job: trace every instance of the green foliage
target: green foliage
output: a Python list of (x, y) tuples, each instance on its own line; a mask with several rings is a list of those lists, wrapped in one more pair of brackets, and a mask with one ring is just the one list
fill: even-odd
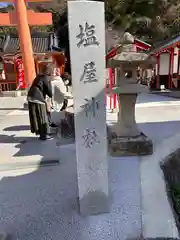
[(0, 29), (0, 33), (3, 34), (17, 33), (17, 31), (16, 27), (11, 27), (1, 26)]
[[(117, 29), (119, 29), (121, 32), (128, 31), (139, 38), (153, 43), (157, 41), (165, 39), (172, 36), (172, 35), (180, 33), (180, 5), (179, 0), (106, 0), (105, 2), (106, 14), (105, 14), (107, 25)], [(60, 0), (49, 3), (49, 5), (45, 4), (33, 3), (28, 3), (28, 8), (32, 8), (36, 11), (43, 12), (51, 12), (53, 17), (53, 26), (33, 27), (30, 28), (32, 32), (35, 31), (55, 31), (61, 35), (60, 38), (64, 38), (64, 42), (68, 40), (67, 25), (67, 17), (66, 0)], [(0, 27), (0, 33), (16, 32), (15, 28), (4, 27)], [(7, 12), (13, 9), (13, 5), (10, 5), (6, 8), (1, 8), (0, 11), (3, 12)]]
[(36, 32), (53, 32), (54, 30), (54, 26), (52, 25), (48, 25), (46, 26), (30, 26), (30, 29), (31, 33)]
[(129, 31), (133, 34), (141, 38), (152, 39), (153, 42), (164, 39), (176, 33), (180, 32), (180, 7), (179, 0), (123, 0), (107, 0), (106, 5), (106, 18), (113, 26), (120, 27), (124, 31)]
[(0, 12), (3, 13), (7, 13), (15, 8), (14, 7), (14, 6), (9, 4), (7, 7), (0, 8)]

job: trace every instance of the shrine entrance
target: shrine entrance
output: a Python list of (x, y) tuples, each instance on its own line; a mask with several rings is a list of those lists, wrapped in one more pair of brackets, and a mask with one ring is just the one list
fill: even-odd
[(157, 61), (155, 72), (155, 79), (153, 88), (158, 90), (159, 89), (163, 88), (167, 89), (178, 90), (180, 89), (180, 35), (177, 36), (171, 39), (165, 41), (160, 44), (159, 45), (159, 46), (154, 49), (153, 49), (151, 54), (156, 57)]
[[(1, 52), (2, 72), (2, 77), (0, 80), (1, 91), (7, 91), (22, 90), (26, 89), (27, 85), (25, 80), (25, 76), (24, 67), (22, 59), (22, 54), (17, 50), (20, 48), (19, 44), (19, 40), (18, 36), (7, 35), (4, 42), (3, 48), (5, 52)], [(51, 33), (45, 33), (37, 32), (31, 35), (32, 42), (34, 62), (36, 74), (40, 71), (41, 67), (45, 64), (50, 63), (59, 68), (62, 74), (64, 73), (65, 56), (63, 51), (58, 49), (55, 34)], [(57, 50), (52, 50), (55, 48)]]
[[(27, 86), (30, 86), (32, 82), (36, 75), (34, 60), (33, 56), (33, 52), (31, 36), (30, 32), (29, 25), (33, 26), (37, 25), (51, 25), (52, 23), (52, 14), (50, 13), (37, 13), (31, 10), (27, 10), (27, 1), (21, 0), (9, 0), (6, 2), (10, 2), (14, 4), (15, 8), (15, 10), (8, 13), (0, 13), (0, 19), (1, 17), (0, 26), (16, 26), (18, 31), (20, 48), (19, 48), (22, 58), (22, 60), (24, 68), (24, 76), (26, 83)], [(32, 2), (38, 2), (42, 0), (40, 0), (29, 0)], [(43, 2), (46, 1), (50, 1), (48, 0), (43, 0)], [(0, 0), (0, 3), (4, 1)]]

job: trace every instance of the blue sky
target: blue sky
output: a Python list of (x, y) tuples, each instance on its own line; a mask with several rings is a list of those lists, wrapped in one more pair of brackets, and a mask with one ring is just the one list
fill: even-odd
[(0, 7), (4, 7), (8, 5), (5, 1), (4, 4), (2, 1), (0, 4)]

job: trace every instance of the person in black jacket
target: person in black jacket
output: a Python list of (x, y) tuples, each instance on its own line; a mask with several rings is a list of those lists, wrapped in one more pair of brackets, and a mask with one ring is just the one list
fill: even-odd
[(50, 80), (51, 71), (49, 67), (47, 66), (43, 66), (41, 73), (37, 75), (32, 84), (28, 92), (27, 101), (28, 101), (29, 113), (30, 124), (31, 128), (31, 132), (37, 134), (35, 135), (40, 135), (40, 140), (45, 140), (49, 138), (50, 131), (48, 118), (47, 111), (46, 96), (47, 96), (52, 99), (52, 88)]

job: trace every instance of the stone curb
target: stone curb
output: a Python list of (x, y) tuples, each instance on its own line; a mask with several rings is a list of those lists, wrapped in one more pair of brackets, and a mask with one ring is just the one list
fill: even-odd
[(59, 160), (44, 160), (42, 161), (34, 161), (22, 162), (8, 163), (2, 164), (4, 163), (0, 163), (0, 173), (1, 171), (16, 170), (21, 169), (34, 168), (47, 167), (51, 166), (55, 166), (61, 163), (60, 162)]
[(180, 240), (179, 238), (169, 238), (159, 237), (157, 238), (150, 238), (138, 239), (141, 240)]
[[(172, 98), (176, 98), (179, 99), (180, 98), (180, 91), (172, 91), (168, 90), (170, 91), (153, 91), (149, 93), (154, 94), (168, 97)], [(176, 93), (178, 93), (179, 94), (177, 97)]]
[(27, 91), (25, 90), (21, 90), (23, 91), (6, 91), (0, 92), (0, 97), (13, 97), (26, 96), (27, 95)]
[(169, 238), (160, 237), (156, 238), (142, 238), (130, 239), (126, 239), (129, 240), (180, 240), (180, 238)]
[(150, 95), (151, 94), (156, 93), (161, 93), (159, 94), (164, 93), (169, 93), (173, 91), (169, 90), (149, 90)]
[(129, 240), (180, 240), (180, 238), (169, 238), (160, 237), (156, 238), (144, 238), (130, 239), (126, 239)]
[(143, 239), (179, 239), (179, 233), (176, 224), (175, 217), (169, 201), (163, 172), (160, 166), (164, 160), (169, 154), (173, 152), (179, 148), (180, 137), (180, 133), (176, 135), (164, 140), (162, 143), (155, 146), (154, 154), (151, 156), (141, 157), (140, 164), (141, 191), (142, 199), (142, 233)]

